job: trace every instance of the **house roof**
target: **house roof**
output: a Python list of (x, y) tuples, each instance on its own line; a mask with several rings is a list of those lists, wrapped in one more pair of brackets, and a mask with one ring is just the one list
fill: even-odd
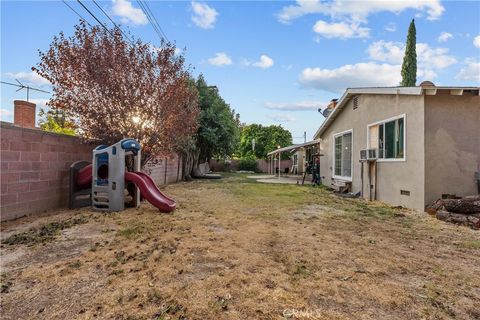
[(353, 96), (364, 94), (389, 95), (435, 95), (439, 90), (444, 91), (449, 90), (451, 95), (462, 95), (464, 91), (474, 91), (476, 95), (480, 95), (480, 87), (463, 87), (441, 86), (418, 86), (416, 87), (371, 87), (347, 88), (343, 95), (339, 100), (335, 108), (328, 116), (316, 132), (314, 136), (315, 139), (319, 139), (321, 135), (330, 125)]
[(267, 154), (268, 156), (276, 154), (281, 152), (292, 151), (305, 147), (306, 147), (321, 143), (320, 142), (320, 140), (314, 140), (301, 144), (295, 144), (290, 146), (277, 149), (276, 149), (272, 151)]

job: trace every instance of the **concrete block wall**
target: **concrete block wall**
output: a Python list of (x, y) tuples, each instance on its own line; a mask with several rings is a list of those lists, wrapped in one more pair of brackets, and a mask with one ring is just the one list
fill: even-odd
[(1, 164), (0, 173), (0, 192), (1, 220), (11, 220), (28, 214), (32, 214), (67, 206), (68, 200), (69, 166), (74, 162), (80, 160), (91, 161), (93, 145), (82, 144), (79, 138), (70, 136), (46, 132), (39, 129), (24, 128), (16, 126), (10, 123), (1, 122), (1, 143), (0, 160)]
[(147, 174), (151, 176), (154, 182), (158, 185), (163, 185), (177, 182), (182, 180), (182, 163), (177, 154), (173, 154), (166, 157), (159, 158), (155, 161), (146, 165), (143, 171)]
[[(221, 172), (226, 170), (224, 163), (215, 159), (211, 159), (209, 163), (210, 169), (213, 171)], [(269, 171), (270, 162), (266, 160), (262, 159), (257, 159), (257, 165), (260, 172), (264, 173), (268, 173)], [(288, 160), (281, 160), (280, 167), (282, 172), (284, 172), (284, 169), (287, 168), (291, 169), (293, 163), (290, 159)], [(231, 160), (227, 170), (234, 171), (238, 171), (238, 166), (239, 160)], [(278, 163), (275, 161), (275, 167), (278, 167)]]

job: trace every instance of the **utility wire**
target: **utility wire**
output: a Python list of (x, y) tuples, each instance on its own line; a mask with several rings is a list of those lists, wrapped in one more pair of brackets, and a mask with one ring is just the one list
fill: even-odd
[(147, 18), (149, 22), (152, 26), (157, 34), (161, 40), (167, 40), (166, 38), (159, 27), (155, 23), (154, 17), (152, 18), (147, 8), (144, 3), (141, 2), (141, 0), (137, 0), (137, 2), (140, 6), (142, 11), (143, 11)]
[(81, 20), (85, 21), (91, 28), (93, 26), (85, 19), (74, 9), (64, 0), (61, 1), (75, 13), (79, 16)]
[(151, 10), (148, 4), (145, 0), (140, 0), (138, 1), (143, 1), (144, 4), (154, 21), (164, 38), (168, 41), (169, 41), (165, 33), (158, 22), (155, 16)]
[(109, 32), (114, 38), (114, 34), (111, 31), (111, 30), (106, 27), (89, 9), (79, 0), (76, 1), (93, 17), (107, 32)]
[(144, 5), (141, 1), (137, 0), (137, 2), (139, 5), (142, 11), (145, 15), (157, 34), (161, 40), (163, 40), (163, 36), (158, 28), (151, 17), (149, 13)]
[(134, 44), (133, 42), (124, 32), (113, 20), (102, 8), (97, 2), (98, 1), (93, 0), (94, 3), (102, 12), (113, 24), (115, 27), (119, 29), (124, 36), (132, 45)]

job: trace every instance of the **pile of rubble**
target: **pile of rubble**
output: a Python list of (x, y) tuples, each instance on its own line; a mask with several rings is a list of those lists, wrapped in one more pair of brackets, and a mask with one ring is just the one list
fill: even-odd
[(427, 212), (432, 215), (435, 215), (437, 219), (449, 222), (463, 225), (467, 225), (474, 229), (480, 229), (480, 195), (475, 196), (468, 196), (463, 198), (447, 199), (440, 199), (434, 202), (431, 206), (427, 208)]

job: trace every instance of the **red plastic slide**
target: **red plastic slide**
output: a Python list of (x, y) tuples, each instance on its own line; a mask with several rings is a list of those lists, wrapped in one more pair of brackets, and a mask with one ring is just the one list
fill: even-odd
[(92, 166), (91, 164), (87, 166), (78, 171), (77, 177), (76, 178), (76, 182), (78, 186), (84, 188), (88, 187), (89, 188), (91, 187), (92, 179)]
[[(148, 201), (162, 212), (169, 213), (176, 209), (176, 202), (162, 193), (156, 186), (152, 179), (144, 173), (140, 172), (125, 172), (125, 180), (133, 183), (139, 188), (142, 196)], [(84, 188), (91, 186), (92, 176), (92, 165), (88, 165), (78, 172), (76, 180), (77, 185)]]
[(127, 182), (131, 182), (135, 184), (140, 190), (141, 195), (148, 201), (162, 212), (168, 213), (173, 211), (176, 207), (176, 202), (172, 199), (164, 195), (157, 187), (151, 178), (147, 175), (141, 172), (125, 172), (125, 179)]

